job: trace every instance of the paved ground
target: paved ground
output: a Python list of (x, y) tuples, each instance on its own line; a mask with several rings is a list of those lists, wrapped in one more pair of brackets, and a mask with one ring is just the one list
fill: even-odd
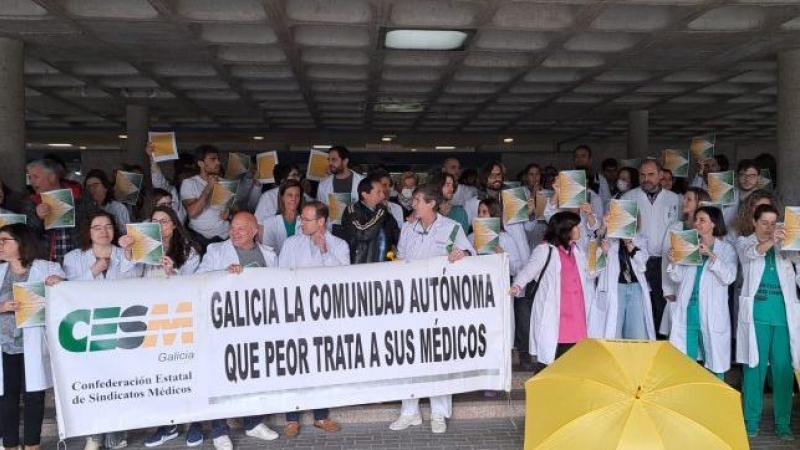
[[(289, 449), (362, 450), (438, 449), (491, 450), (521, 449), (523, 445), (524, 422), (520, 419), (515, 424), (507, 419), (493, 419), (489, 420), (460, 420), (450, 421), (447, 434), (435, 435), (430, 432), (428, 423), (400, 432), (388, 431), (388, 423), (364, 424), (347, 424), (341, 432), (328, 434), (309, 426), (304, 427), (298, 437), (293, 439), (282, 438), (271, 442), (261, 442), (245, 436), (239, 431), (234, 432), (233, 437), (236, 450), (247, 450), (273, 448)], [(771, 402), (768, 398), (765, 408), (765, 415), (760, 436), (751, 440), (751, 449), (756, 450), (800, 450), (800, 440), (792, 442), (781, 441), (774, 437), (772, 423)], [(800, 436), (800, 397), (796, 397), (795, 402), (793, 428), (796, 435)], [(128, 448), (134, 450), (146, 449), (142, 444), (144, 432), (131, 433), (131, 444)], [(172, 450), (185, 447), (183, 435), (159, 448)], [(84, 441), (82, 439), (69, 439), (66, 450), (82, 450)], [(52, 440), (43, 442), (42, 450), (56, 449), (57, 443)], [(208, 439), (200, 449), (213, 449), (212, 443)]]

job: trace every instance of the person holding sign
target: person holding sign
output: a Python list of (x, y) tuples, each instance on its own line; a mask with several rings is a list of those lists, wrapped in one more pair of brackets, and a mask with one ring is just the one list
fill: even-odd
[(554, 214), (550, 219), (544, 242), (533, 250), (531, 256), (515, 277), (509, 292), (514, 298), (522, 293), (530, 282), (537, 282), (531, 314), (529, 337), (531, 345), (530, 353), (537, 357), (539, 363), (548, 365), (578, 342), (587, 336), (588, 313), (593, 302), (594, 294), (594, 284), (588, 271), (588, 265), (582, 249), (578, 244), (581, 240), (581, 216), (572, 211), (562, 211)]
[[(75, 248), (77, 231), (75, 227), (49, 229), (45, 230), (45, 220), (51, 213), (51, 208), (48, 204), (43, 202), (42, 194), (48, 192), (61, 189), (58, 174), (58, 164), (45, 158), (28, 163), (27, 169), (31, 186), (35, 193), (30, 197), (36, 206), (34, 215), (30, 216), (28, 226), (32, 227), (37, 233), (41, 232), (45, 237), (47, 256), (48, 260), (61, 263), (68, 252)], [(72, 190), (74, 198), (79, 198), (80, 190), (80, 184)], [(78, 218), (82, 210), (78, 202), (75, 206)]]
[[(189, 233), (179, 221), (177, 214), (170, 206), (158, 206), (151, 212), (150, 221), (159, 225), (161, 231), (163, 254), (160, 265), (139, 264), (143, 277), (169, 277), (179, 275), (189, 275), (195, 273), (200, 263), (200, 257), (189, 237)], [(124, 249), (126, 260), (133, 261), (131, 248), (134, 243), (133, 237), (124, 236), (119, 239), (120, 248)]]
[(587, 201), (583, 202), (578, 208), (560, 208), (558, 201), (561, 190), (561, 183), (565, 175), (559, 174), (552, 187), (555, 194), (548, 201), (544, 211), (544, 216), (549, 222), (556, 213), (566, 210), (578, 214), (580, 218), (581, 237), (578, 244), (584, 253), (588, 252), (589, 241), (594, 238), (597, 231), (601, 225), (598, 219), (603, 210), (599, 204), (600, 200), (598, 196), (589, 190), (586, 191)]
[(673, 282), (677, 283), (675, 304), (671, 308), (671, 326), (669, 340), (678, 349), (693, 359), (704, 362), (704, 366), (722, 380), (731, 363), (731, 326), (729, 318), (728, 297), (728, 286), (735, 281), (737, 270), (737, 257), (733, 246), (723, 240), (726, 230), (722, 213), (718, 208), (705, 206), (696, 209), (694, 227), (699, 236), (699, 249), (702, 260), (699, 266), (677, 265), (675, 250), (671, 248), (668, 254), (669, 264), (667, 272)]
[[(231, 222), (230, 239), (223, 242), (210, 244), (199, 268), (197, 273), (205, 273), (224, 270), (231, 274), (241, 274), (246, 267), (276, 267), (278, 262), (275, 253), (268, 247), (255, 241), (259, 230), (254, 214), (247, 212), (237, 212)], [(273, 440), (279, 437), (278, 433), (271, 429), (262, 422), (264, 416), (250, 416), (244, 418), (243, 422), (246, 435), (261, 440)], [(215, 450), (233, 450), (233, 445), (229, 437), (230, 429), (226, 420), (222, 419), (212, 420), (212, 437)]]
[[(22, 444), (26, 450), (39, 450), (45, 403), (45, 390), (52, 387), (51, 369), (44, 342), (44, 327), (17, 328), (14, 313), (20, 306), (13, 298), (13, 283), (43, 281), (50, 287), (66, 278), (59, 264), (37, 259), (41, 252), (39, 240), (33, 231), (24, 224), (17, 223), (0, 227), (0, 324), (0, 347), (2, 351), (0, 363), (0, 435), (4, 448), (15, 449)], [(24, 435), (21, 442), (19, 434), (20, 411), (24, 416)], [(20, 409), (21, 396), (25, 407)]]
[(118, 231), (120, 235), (124, 234), (125, 224), (130, 223), (130, 214), (127, 208), (121, 203), (115, 200), (113, 187), (105, 172), (99, 169), (92, 169), (87, 174), (84, 183), (84, 190), (87, 194), (85, 198), (93, 208), (100, 209), (108, 212), (114, 216), (116, 224), (121, 227)]
[[(513, 278), (521, 268), (524, 261), (521, 256), (523, 251), (519, 249), (519, 244), (507, 232), (503, 230), (502, 220), (500, 220), (500, 230), (497, 244), (494, 248), (494, 253), (508, 253), (509, 257), (509, 273)], [(480, 200), (478, 210), (478, 219), (493, 218), (501, 219), (502, 213), (500, 204), (496, 199), (490, 198)], [(475, 237), (474, 233), (467, 236), (474, 248)]]
[[(330, 175), (322, 180), (319, 184), (317, 192), (317, 199), (330, 207), (329, 200), (329, 194), (334, 193), (338, 193), (343, 194), (350, 193), (353, 199), (359, 199), (358, 186), (360, 182), (364, 177), (349, 168), (349, 161), (350, 151), (344, 146), (339, 145), (331, 147), (328, 151), (328, 168)], [(341, 225), (335, 225), (332, 227), (334, 235), (341, 237)]]
[[(278, 266), (282, 268), (293, 269), (305, 267), (325, 267), (350, 265), (350, 255), (346, 243), (327, 231), (328, 207), (319, 201), (312, 201), (304, 206), (300, 217), (302, 233), (291, 237), (285, 243), (286, 251), (280, 254)], [(314, 426), (328, 432), (334, 432), (339, 431), (340, 427), (338, 423), (329, 418), (329, 408), (313, 410)], [(300, 412), (295, 411), (286, 414), (286, 423), (283, 434), (287, 437), (296, 437), (300, 430)]]
[(772, 382), (775, 434), (782, 440), (795, 440), (790, 428), (794, 377), (794, 371), (800, 369), (800, 314), (797, 309), (796, 270), (787, 254), (792, 252), (781, 252), (780, 247), (786, 236), (785, 231), (777, 226), (779, 211), (772, 205), (757, 206), (753, 215), (754, 233), (742, 239), (742, 261), (744, 282), (742, 288), (738, 318), (736, 349), (736, 361), (743, 364), (743, 381), (742, 385), (744, 418), (748, 435), (752, 437), (758, 435), (763, 406), (764, 384), (769, 367), (772, 374)]
[(219, 152), (216, 147), (209, 145), (203, 145), (194, 150), (199, 170), (199, 174), (185, 180), (181, 183), (180, 195), (189, 217), (189, 228), (196, 233), (194, 237), (202, 248), (207, 247), (209, 243), (220, 242), (229, 237), (229, 225), (227, 221), (227, 211), (221, 211), (211, 207), (211, 199), (214, 186), (220, 179), (221, 166), (219, 158)]
[[(443, 200), (440, 185), (425, 184), (415, 189), (412, 203), (415, 220), (405, 223), (401, 231), (397, 255), (399, 260), (418, 260), (446, 256), (451, 263), (476, 253), (461, 227), (458, 223), (439, 214), (438, 209)], [(431, 428), (433, 433), (445, 433), (447, 428), (446, 419), (450, 417), (452, 412), (452, 395), (431, 396)], [(419, 398), (403, 399), (400, 416), (388, 427), (396, 432), (423, 423), (419, 408)]]
[[(169, 199), (172, 207), (176, 212), (182, 223), (186, 222), (187, 214), (176, 188), (164, 176), (154, 156), (155, 146), (154, 142), (148, 142), (145, 151), (150, 161), (151, 182), (155, 192), (158, 188), (166, 191), (170, 195)], [(157, 204), (159, 200), (154, 198), (153, 202)]]

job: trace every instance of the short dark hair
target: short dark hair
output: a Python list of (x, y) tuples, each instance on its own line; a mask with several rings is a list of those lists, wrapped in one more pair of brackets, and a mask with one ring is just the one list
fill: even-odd
[(375, 183), (381, 184), (381, 178), (377, 175), (371, 174), (360, 181), (357, 187), (358, 200), (362, 200), (362, 193), (370, 193), (374, 188)]
[(329, 215), (329, 207), (320, 201), (316, 200), (312, 200), (307, 203), (303, 206), (303, 209), (308, 208), (314, 208), (315, 212), (316, 219), (324, 218), (327, 222)]
[(748, 169), (752, 168), (760, 172), (761, 168), (755, 160), (751, 159), (742, 159), (737, 165), (737, 171), (736, 169), (737, 174)]
[(567, 250), (570, 245), (570, 236), (572, 229), (580, 224), (581, 218), (579, 214), (569, 211), (560, 211), (553, 215), (548, 222), (547, 229), (543, 239), (552, 245), (562, 247)]
[(283, 196), (286, 191), (291, 188), (298, 188), (300, 191), (300, 201), (298, 205), (297, 213), (299, 214), (302, 210), (303, 206), (303, 189), (301, 184), (299, 180), (289, 179), (285, 179), (280, 185), (278, 192), (278, 210), (282, 215), (285, 211), (283, 200)]
[[(426, 182), (438, 186), (439, 191), (441, 192), (448, 178), (453, 181), (454, 190), (457, 184), (455, 177), (451, 174), (443, 172), (439, 172), (435, 175), (430, 177)], [(444, 198), (441, 200), (444, 201)]]
[(754, 220), (759, 220), (763, 214), (768, 213), (772, 213), (779, 217), (780, 217), (780, 213), (776, 207), (770, 204), (761, 204), (754, 210), (753, 217)]
[(716, 154), (715, 153), (714, 158), (718, 163), (720, 167), (720, 171), (726, 171), (729, 169), (730, 165), (729, 159), (723, 154)]
[(479, 209), (481, 204), (485, 205), (489, 211), (490, 217), (497, 218), (502, 217), (502, 211), (500, 203), (497, 199), (491, 197), (487, 197), (479, 202)]
[(703, 212), (707, 214), (711, 220), (714, 225), (713, 234), (714, 237), (721, 237), (727, 235), (727, 229), (725, 223), (724, 217), (721, 209), (717, 207), (711, 206), (701, 206), (696, 210), (695, 215), (695, 219), (698, 213)]
[(91, 225), (94, 219), (102, 217), (107, 218), (113, 226), (112, 243), (116, 243), (118, 237), (118, 227), (114, 216), (105, 210), (95, 209), (86, 214), (79, 232), (79, 248), (84, 251), (88, 250), (92, 248), (91, 233)]
[(220, 152), (218, 148), (212, 145), (208, 144), (204, 144), (197, 147), (194, 152), (196, 161), (201, 161), (205, 159), (209, 154), (219, 154)]
[(702, 201), (705, 202), (710, 202), (711, 200), (710, 194), (704, 188), (693, 186), (686, 189), (686, 193), (691, 192), (695, 194), (696, 199), (698, 203)]
[(344, 145), (334, 145), (329, 149), (327, 153), (329, 154), (334, 151), (337, 152), (338, 156), (342, 159), (346, 159), (349, 160), (350, 152)]
[(427, 202), (434, 201), (434, 211), (438, 211), (440, 206), (444, 200), (441, 188), (441, 185), (433, 183), (429, 181), (424, 184), (418, 186), (413, 192), (412, 196), (414, 196), (418, 193), (422, 194), (424, 200)]
[(86, 175), (84, 182), (84, 191), (87, 187), (87, 183), (89, 179), (94, 178), (99, 180), (106, 190), (106, 195), (102, 202), (102, 205), (105, 205), (111, 202), (114, 198), (114, 190), (110, 180), (106, 172), (100, 169), (91, 169)]
[(384, 178), (388, 178), (391, 187), (394, 183), (394, 180), (393, 180), (389, 171), (383, 168), (377, 168), (372, 170), (369, 174), (369, 176), (373, 176), (375, 177), (380, 181), (384, 179)]
[(297, 170), (299, 174), (299, 168), (296, 164), (290, 163), (279, 163), (274, 166), (274, 170), (273, 170), (275, 182), (280, 185), (285, 179), (287, 179), (292, 170)]
[(577, 151), (582, 149), (587, 151), (588, 154), (591, 159), (592, 155), (592, 149), (586, 144), (583, 144), (579, 145), (573, 149), (573, 157)]
[(614, 158), (605, 158), (601, 163), (601, 170), (604, 170), (612, 168), (617, 168), (620, 166), (619, 165), (618, 161)]
[(44, 254), (40, 241), (32, 229), (26, 225), (21, 223), (15, 223), (6, 225), (0, 228), (0, 233), (4, 232), (10, 235), (17, 242), (19, 249), (20, 262), (25, 268), (30, 267), (34, 260), (42, 258)]
[(640, 170), (644, 165), (649, 164), (654, 164), (659, 172), (663, 170), (663, 166), (662, 165), (657, 159), (653, 158), (643, 158), (641, 162), (638, 169), (636, 170)]

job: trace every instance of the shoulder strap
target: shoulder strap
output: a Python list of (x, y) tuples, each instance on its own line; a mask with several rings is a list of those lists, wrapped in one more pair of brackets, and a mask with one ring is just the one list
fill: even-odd
[(536, 281), (536, 285), (538, 286), (548, 266), (551, 259), (552, 254), (552, 250), (553, 250), (551, 246), (548, 246), (548, 256), (547, 256), (545, 264), (541, 271), (537, 280)]

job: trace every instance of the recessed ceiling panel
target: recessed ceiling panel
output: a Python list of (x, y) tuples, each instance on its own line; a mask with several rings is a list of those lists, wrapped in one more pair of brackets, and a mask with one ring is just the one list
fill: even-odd
[(307, 48), (302, 51), (301, 57), (302, 61), (307, 63), (322, 64), (362, 65), (367, 65), (369, 62), (369, 55), (362, 50), (323, 48)]
[(299, 22), (357, 23), (368, 23), (371, 17), (371, 9), (369, 3), (364, 0), (288, 0), (286, 3), (286, 15), (291, 20)]
[(602, 11), (594, 20), (591, 24), (591, 28), (599, 30), (618, 31), (634, 31), (647, 32), (659, 30), (668, 26), (673, 19), (674, 8), (666, 6), (622, 5), (611, 5)]
[(202, 25), (201, 32), (201, 38), (208, 42), (220, 44), (264, 44), (262, 45), (275, 44), (277, 41), (277, 37), (271, 27), (261, 24), (227, 24), (211, 23)]
[(337, 47), (354, 48), (365, 47), (369, 45), (369, 33), (366, 27), (331, 26), (313, 25), (301, 25), (294, 28), (294, 38), (296, 43), (302, 46), (325, 47)]
[(531, 51), (542, 50), (548, 46), (549, 40), (546, 34), (542, 33), (526, 31), (516, 31), (494, 30), (489, 29), (480, 32), (475, 43), (476, 48), (484, 50)]
[(245, 22), (260, 21), (268, 19), (263, 5), (257, 0), (176, 0), (176, 7), (177, 13), (187, 19), (195, 21), (222, 21)]
[(390, 23), (397, 27), (441, 27), (462, 28), (470, 26), (474, 23), (477, 7), (469, 2), (456, 2), (444, 0), (404, 0), (393, 2), (390, 18)]
[(502, 5), (493, 18), (493, 24), (502, 28), (524, 29), (546, 31), (562, 30), (571, 26), (575, 19), (575, 12), (572, 6), (561, 4), (552, 4), (517, 2), (513, 2)]
[(150, 20), (158, 18), (159, 14), (150, 4), (147, 0), (64, 0), (64, 7), (67, 12), (72, 15), (84, 18), (102, 18), (106, 19), (110, 18), (119, 19)]

